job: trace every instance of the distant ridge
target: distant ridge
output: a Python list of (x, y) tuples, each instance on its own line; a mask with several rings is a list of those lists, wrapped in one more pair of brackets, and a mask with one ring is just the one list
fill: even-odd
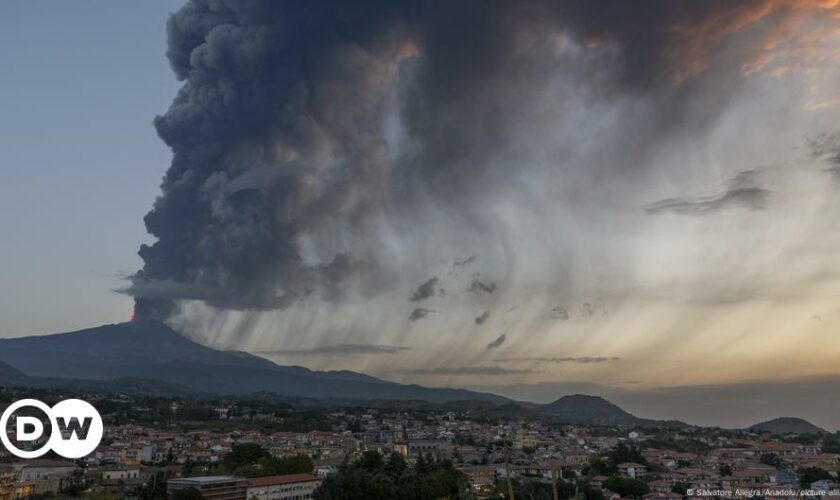
[(552, 416), (562, 423), (631, 427), (686, 428), (690, 426), (685, 423), (673, 420), (665, 421), (652, 420), (640, 418), (633, 415), (601, 397), (577, 394), (565, 396), (551, 403), (537, 407), (535, 411), (540, 414)]
[(791, 417), (781, 417), (759, 423), (749, 427), (749, 430), (755, 432), (768, 432), (774, 434), (815, 434), (827, 432), (827, 431), (801, 418)]
[[(432, 388), (394, 383), (350, 371), (316, 371), (297, 366), (280, 366), (266, 359), (242, 352), (217, 350), (197, 343), (177, 333), (162, 322), (151, 320), (141, 320), (58, 334), (0, 340), (0, 361), (25, 377), (28, 385), (39, 386), (77, 386), (118, 386), (124, 384), (148, 391), (153, 390), (156, 383), (168, 392), (176, 391), (237, 396), (263, 392), (297, 398), (376, 400), (423, 400), (433, 402), (473, 400), (504, 404), (510, 401), (502, 396), (460, 389)], [(22, 383), (12, 380), (14, 372), (10, 372), (6, 385)]]

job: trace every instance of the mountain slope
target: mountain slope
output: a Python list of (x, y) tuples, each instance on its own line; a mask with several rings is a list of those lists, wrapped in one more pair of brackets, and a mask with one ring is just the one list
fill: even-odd
[(199, 392), (230, 395), (240, 395), (258, 392), (271, 392), (285, 396), (317, 398), (390, 399), (398, 400), (417, 399), (438, 402), (457, 400), (479, 400), (502, 403), (509, 401), (499, 396), (458, 389), (438, 389), (392, 383), (349, 371), (318, 372), (301, 367), (278, 366), (270, 361), (247, 353), (219, 351), (199, 344), (179, 335), (161, 322), (145, 320), (52, 335), (0, 340), (0, 360), (31, 377), (66, 380), (71, 379), (110, 381), (115, 379), (154, 380)]
[(748, 429), (754, 432), (769, 432), (773, 434), (815, 434), (825, 432), (825, 430), (801, 418), (789, 417), (782, 417), (755, 424)]
[(0, 386), (12, 386), (26, 383), (28, 377), (20, 371), (5, 363), (0, 362)]

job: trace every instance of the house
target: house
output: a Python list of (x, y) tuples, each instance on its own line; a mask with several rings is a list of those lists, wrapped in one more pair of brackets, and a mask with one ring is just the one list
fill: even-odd
[(307, 500), (313, 498), (313, 493), (320, 486), (321, 481), (318, 477), (311, 474), (291, 474), (289, 475), (284, 475), (253, 478), (248, 480), (247, 499), (266, 500)]
[(461, 469), (461, 471), (467, 476), (470, 486), (475, 490), (479, 490), (487, 486), (491, 486), (494, 484), (496, 477), (496, 471), (494, 466), (468, 466)]
[(627, 476), (634, 479), (638, 479), (645, 475), (647, 471), (647, 467), (641, 464), (636, 463), (632, 462), (624, 462), (617, 465), (618, 470), (620, 474)]

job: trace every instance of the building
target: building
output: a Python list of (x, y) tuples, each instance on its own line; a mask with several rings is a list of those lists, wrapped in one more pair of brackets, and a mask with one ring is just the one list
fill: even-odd
[(412, 440), (409, 444), (409, 457), (414, 458), (424, 457), (430, 455), (437, 459), (450, 459), (453, 454), (453, 447), (451, 441), (442, 439), (429, 439), (427, 440)]
[(14, 497), (15, 489), (15, 485), (17, 478), (17, 474), (10, 467), (0, 466), (0, 500), (12, 500)]
[(626, 462), (620, 463), (617, 467), (620, 474), (627, 476), (634, 479), (639, 479), (645, 475), (647, 471), (647, 467), (641, 464), (630, 462)]
[(248, 482), (246, 479), (229, 476), (204, 476), (198, 477), (172, 479), (167, 481), (167, 494), (171, 495), (173, 492), (186, 489), (193, 488), (199, 491), (204, 499), (213, 500), (246, 500), (247, 496)]
[(471, 487), (474, 491), (483, 492), (493, 485), (496, 479), (496, 471), (494, 466), (479, 466), (469, 466), (461, 468), (461, 472), (465, 474)]
[(286, 475), (263, 477), (255, 478), (248, 480), (247, 499), (266, 500), (307, 500), (313, 498), (313, 492), (320, 486), (321, 481), (318, 477), (311, 474), (292, 474)]

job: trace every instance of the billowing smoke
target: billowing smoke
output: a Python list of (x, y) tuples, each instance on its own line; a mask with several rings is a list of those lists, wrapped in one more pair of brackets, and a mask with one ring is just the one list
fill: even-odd
[[(610, 383), (616, 380), (687, 382), (735, 375), (775, 373), (771, 361), (820, 342), (816, 323), (830, 324), (840, 238), (836, 236), (838, 132), (840, 4), (799, 0), (612, 1), (608, 0), (318, 1), (192, 0), (170, 18), (168, 59), (183, 87), (155, 127), (174, 155), (157, 200), (144, 221), (155, 242), (139, 249), (143, 264), (125, 291), (136, 298), (137, 317), (156, 317), (238, 349), (311, 352), (312, 367), (335, 369), (336, 357), (319, 360), (325, 346), (406, 346), (411, 355), (357, 356), (350, 368), (383, 374), (419, 366), (487, 366), (488, 346), (499, 359), (582, 359), (600, 352), (621, 357), (621, 363), (564, 363), (561, 376)], [(826, 348), (794, 375), (833, 372), (837, 352)], [(721, 364), (673, 367), (667, 363), (704, 357)], [(753, 340), (751, 331), (781, 339), (774, 343)], [(800, 315), (809, 323), (802, 327), (789, 318)]]

